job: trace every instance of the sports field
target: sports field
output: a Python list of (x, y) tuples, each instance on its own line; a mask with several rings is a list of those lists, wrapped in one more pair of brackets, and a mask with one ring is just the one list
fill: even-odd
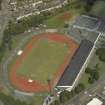
[(15, 61), (10, 68), (10, 74), (9, 72), (10, 80), (11, 84), (16, 88), (17, 88), (20, 90), (30, 92), (36, 92), (49, 91), (50, 88), (49, 87), (48, 80), (50, 80), (50, 87), (53, 88), (57, 83), (63, 73), (65, 69), (69, 63), (74, 53), (78, 47), (78, 44), (73, 41), (73, 40), (66, 36), (60, 35), (57, 33), (45, 33), (45, 34), (34, 36), (31, 41), (27, 44), (26, 45), (24, 49), (23, 47), (23, 53), (17, 57)]
[(68, 45), (65, 43), (61, 43), (47, 39), (48, 38), (43, 38), (39, 40), (34, 42), (32, 49), (29, 54), (25, 57), (18, 69), (17, 71), (17, 75), (20, 75), (28, 79), (37, 80), (41, 82), (42, 83), (43, 83), (47, 84), (47, 80), (50, 79), (52, 79), (54, 74), (59, 67), (64, 61), (65, 57), (69, 51)]

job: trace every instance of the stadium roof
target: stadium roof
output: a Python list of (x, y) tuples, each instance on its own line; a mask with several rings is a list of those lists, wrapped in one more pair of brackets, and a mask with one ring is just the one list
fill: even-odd
[(94, 99), (87, 104), (88, 105), (102, 105), (104, 103), (97, 98), (92, 98)]
[(86, 60), (89, 55), (91, 50), (92, 50), (94, 44), (90, 41), (86, 40), (83, 40), (80, 45), (76, 52), (75, 53), (72, 59), (66, 69), (58, 82), (57, 86), (72, 86), (72, 85), (81, 69)]

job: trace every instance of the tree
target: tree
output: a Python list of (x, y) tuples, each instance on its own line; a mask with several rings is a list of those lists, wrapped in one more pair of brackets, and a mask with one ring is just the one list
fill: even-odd
[(70, 92), (69, 92), (65, 90), (60, 93), (60, 97), (59, 98), (61, 103), (65, 103), (67, 101), (71, 98), (71, 96)]
[(65, 23), (64, 26), (64, 28), (68, 28), (69, 26), (69, 24)]
[(92, 70), (90, 68), (86, 68), (85, 73), (89, 74)]
[(95, 68), (89, 69), (91, 68), (87, 68), (85, 72), (89, 74), (91, 76), (88, 78), (88, 82), (91, 84), (98, 80), (99, 78), (99, 72), (98, 72), (100, 68), (99, 69), (99, 64), (97, 64), (93, 67)]
[(84, 84), (81, 83), (79, 84), (78, 85), (75, 89), (74, 91), (76, 92), (74, 93), (80, 93), (83, 89), (84, 91), (85, 87)]
[(99, 78), (99, 72), (95, 72), (93, 78), (97, 81)]
[(5, 30), (4, 33), (3, 39), (2, 40), (2, 44), (0, 44), (4, 47), (9, 49), (10, 51), (12, 47), (12, 35), (9, 35), (9, 30)]
[(57, 100), (55, 101), (50, 105), (60, 105), (60, 104), (59, 100)]
[(13, 97), (9, 95), (5, 95), (4, 93), (0, 93), (0, 100), (6, 105), (29, 105), (27, 103), (14, 98)]
[(97, 0), (84, 0), (85, 2), (85, 9), (87, 12), (91, 10), (91, 8), (96, 1)]
[(96, 81), (90, 76), (88, 79), (88, 81), (91, 85), (92, 84)]
[(105, 62), (105, 48), (100, 48), (96, 50), (96, 55), (98, 56), (101, 61)]
[(0, 0), (0, 11), (2, 8), (2, 0)]

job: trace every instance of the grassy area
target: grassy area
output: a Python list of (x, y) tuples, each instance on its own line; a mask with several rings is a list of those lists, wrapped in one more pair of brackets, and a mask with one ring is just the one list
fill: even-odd
[(89, 87), (90, 85), (88, 82), (89, 75), (85, 73), (81, 76), (83, 77), (80, 79), (80, 83), (82, 83), (86, 86), (84, 87)]
[(32, 105), (43, 105), (44, 99), (50, 94), (46, 92), (47, 93), (43, 92), (45, 93), (35, 93), (35, 96), (32, 97)]
[[(105, 73), (105, 62), (101, 62), (97, 56), (96, 57), (96, 53), (91, 59), (91, 60), (88, 66), (90, 68), (94, 68), (96, 64), (99, 64), (99, 69), (100, 67), (99, 72), (100, 76), (103, 75), (104, 71)], [(87, 89), (91, 84), (88, 83), (88, 79), (89, 75), (85, 73), (84, 73), (81, 79), (80, 78), (80, 82), (84, 84), (86, 87)]]
[(43, 97), (35, 97), (35, 98), (34, 102), (35, 100), (34, 105), (42, 105), (43, 103), (43, 99), (44, 101)]
[(64, 8), (62, 8), (64, 9), (55, 16), (53, 16), (48, 19), (44, 21), (44, 25), (45, 24), (48, 26), (46, 27), (53, 28), (64, 28), (66, 22), (67, 24), (69, 21), (73, 21), (75, 18), (77, 16), (84, 12), (83, 2), (75, 2), (77, 3), (73, 3), (69, 5)]
[[(63, 27), (64, 27), (66, 21), (71, 19), (72, 19), (72, 14), (69, 12), (65, 12), (67, 13), (62, 13), (55, 16), (45, 21), (44, 24), (45, 24), (50, 28), (55, 28), (60, 27), (58, 28)], [(67, 19), (68, 20), (66, 20), (66, 19)]]
[(39, 80), (41, 82), (47, 83), (46, 79), (47, 81), (48, 79), (53, 77), (54, 74), (59, 67), (63, 62), (68, 51), (68, 46), (67, 46), (62, 43), (57, 42), (53, 41), (49, 41), (46, 39), (42, 39), (38, 41), (37, 40), (33, 46), (32, 50), (24, 59), (21, 63), (21, 64), (17, 71), (17, 74), (23, 76), (27, 78), (30, 78), (34, 80)]
[(99, 56), (94, 55), (92, 60), (91, 61), (89, 65), (90, 68), (92, 68), (97, 64), (99, 64), (99, 69), (100, 67), (99, 71), (100, 75), (104, 74), (102, 73), (105, 72), (105, 62), (100, 61), (98, 57)]
[(44, 98), (41, 96), (36, 96), (34, 97), (33, 98), (34, 101), (33, 102), (34, 105), (42, 105), (43, 103)]
[(102, 1), (100, 0), (96, 2), (92, 8), (91, 12), (90, 13), (97, 16), (102, 17), (104, 18), (105, 16), (105, 1)]

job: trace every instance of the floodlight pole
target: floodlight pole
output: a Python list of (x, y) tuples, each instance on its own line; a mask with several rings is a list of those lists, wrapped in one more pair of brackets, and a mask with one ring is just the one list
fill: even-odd
[(54, 89), (51, 85), (51, 79), (49, 79), (47, 80), (49, 88), (51, 94), (55, 96), (53, 97), (57, 97), (57, 95)]
[(51, 80), (49, 79), (47, 80), (50, 92), (51, 93), (52, 93), (51, 84)]

